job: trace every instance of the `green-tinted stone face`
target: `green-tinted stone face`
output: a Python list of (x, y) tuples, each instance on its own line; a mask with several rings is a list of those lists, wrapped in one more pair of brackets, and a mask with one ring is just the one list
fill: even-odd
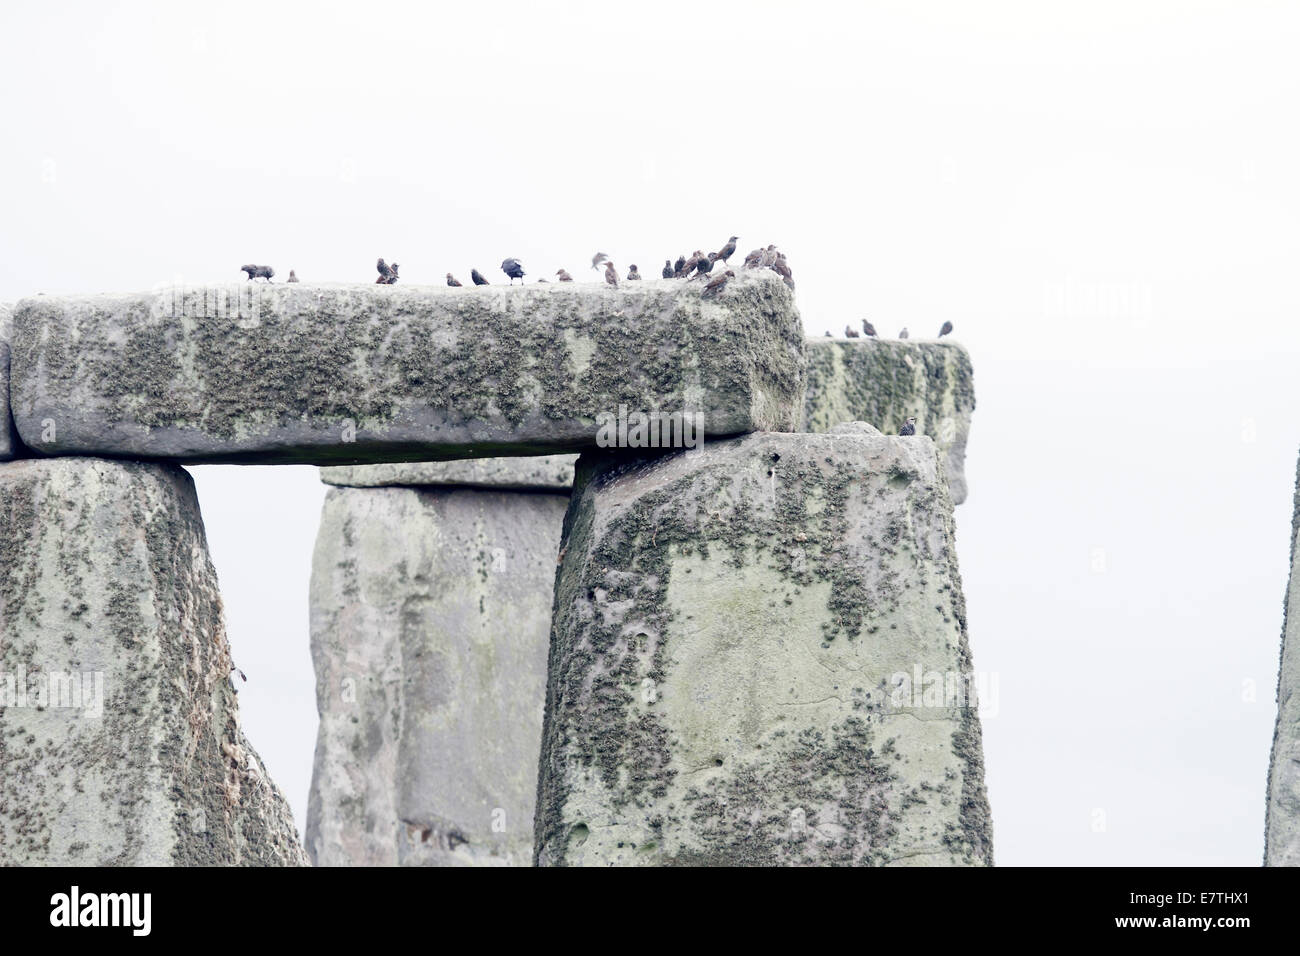
[(991, 863), (991, 841), (977, 717), (973, 708), (893, 699), (895, 676), (919, 671), (960, 678), (971, 673), (949, 498), (934, 444), (927, 437), (757, 434), (657, 460), (580, 459), (557, 583), (538, 813), (538, 859), (542, 864), (843, 863), (866, 865)]

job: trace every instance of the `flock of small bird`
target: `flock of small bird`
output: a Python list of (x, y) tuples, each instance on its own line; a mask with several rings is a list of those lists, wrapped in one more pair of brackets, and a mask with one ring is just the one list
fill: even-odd
[[(719, 274), (711, 276), (715, 264), (719, 262), (728, 267), (731, 257), (736, 253), (738, 236), (731, 236), (719, 251), (706, 253), (698, 249), (689, 256), (682, 255), (675, 261), (666, 258), (661, 274), (663, 278), (708, 280), (702, 290), (702, 297), (711, 298), (720, 294), (736, 272), (729, 268)], [(743, 261), (742, 269), (768, 268), (776, 272), (789, 288), (794, 288), (792, 273), (785, 254), (772, 245), (751, 251)], [(598, 271), (603, 263), (605, 282), (616, 288), (620, 280), (615, 264), (604, 252), (597, 252), (591, 259), (591, 268)], [(399, 277), (399, 263), (388, 263), (380, 257), (375, 265), (379, 274), (375, 284), (396, 284)], [(523, 284), (526, 273), (519, 259), (511, 257), (501, 262), (501, 268), (512, 284), (516, 278)], [(241, 267), (251, 281), (255, 278), (263, 278), (269, 283), (275, 274), (274, 268), (249, 264)], [(469, 272), (473, 284), (479, 286), (491, 284), (475, 267)], [(642, 277), (636, 264), (632, 264), (623, 281), (640, 281)], [(555, 272), (559, 282), (574, 282), (573, 276), (562, 267)], [(452, 287), (461, 287), (462, 283), (449, 271), (445, 282)], [(291, 269), (288, 282), (299, 282), (295, 272)], [(538, 282), (548, 282), (546, 278), (538, 278)]]
[[(861, 320), (862, 326), (862, 332), (860, 333), (847, 324), (845, 328), (845, 338), (860, 338), (864, 334), (868, 337), (877, 337), (877, 332), (873, 325), (865, 318)], [(937, 336), (942, 337), (951, 333), (953, 329), (952, 321), (944, 321)], [(899, 333), (898, 339), (909, 339), (909, 331), (905, 326)], [(832, 337), (831, 331), (825, 331), (825, 337)]]

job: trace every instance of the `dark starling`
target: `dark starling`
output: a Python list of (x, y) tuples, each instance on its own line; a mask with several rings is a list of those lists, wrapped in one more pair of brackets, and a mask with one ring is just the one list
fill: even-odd
[(951, 321), (945, 321), (941, 327), (938, 337), (942, 337), (953, 332), (953, 326)]
[(386, 283), (388, 278), (391, 276), (391, 269), (382, 257), (377, 260), (377, 268), (380, 278), (379, 282)]
[(574, 281), (571, 275), (565, 269), (561, 268), (555, 274), (558, 278), (560, 282), (572, 282)]
[(771, 268), (778, 273), (789, 287), (794, 288), (794, 283), (792, 277), (792, 273), (785, 258), (784, 253), (778, 253), (775, 261)]
[(522, 282), (525, 275), (524, 269), (518, 260), (514, 258), (508, 258), (502, 261), (501, 267), (502, 271), (510, 278), (512, 285), (514, 279), (518, 278)]
[(846, 325), (845, 334), (847, 338), (860, 338), (860, 333), (850, 327), (851, 326)]
[(679, 273), (680, 277), (689, 277), (695, 270), (703, 254), (698, 250), (690, 255), (685, 261)]
[(476, 268), (471, 268), (471, 277), (474, 284), (480, 286), (489, 284), (489, 283)]
[(268, 266), (254, 265), (250, 264), (241, 266), (241, 271), (246, 271), (249, 282), (254, 278), (265, 278), (269, 283), (274, 273), (274, 269)]
[(642, 279), (642, 276), (640, 275), (636, 264), (632, 264), (626, 277), (627, 280), (632, 281), (638, 281)]
[(704, 287), (701, 293), (701, 298), (713, 298), (719, 295), (723, 290), (729, 278), (734, 277), (735, 273), (728, 269), (721, 275), (708, 282)]
[(873, 325), (865, 318), (861, 320), (864, 334), (869, 337), (877, 337), (877, 333)]
[(824, 334), (825, 337), (832, 337), (832, 333), (829, 331), (825, 331)]
[(617, 288), (618, 283), (618, 279), (614, 263), (609, 260), (605, 260), (605, 279), (606, 283)]
[(448, 272), (446, 275), (446, 281), (448, 286), (453, 287), (462, 287), (462, 283), (454, 277), (452, 273)]
[(680, 256), (674, 266), (674, 277), (682, 277), (684, 274), (684, 268), (687, 260), (685, 256)]
[(725, 245), (716, 254), (716, 258), (724, 262), (724, 264), (729, 264), (728, 259), (736, 252), (736, 244), (738, 237), (732, 235)]
[(674, 277), (674, 271), (671, 260), (665, 260), (665, 264), (662, 271), (662, 277), (666, 279)]
[(290, 283), (297, 283), (300, 281), (296, 275), (295, 271), (291, 269), (288, 279), (286, 281)]
[(908, 339), (909, 335), (908, 331), (905, 326), (899, 333), (899, 339)]
[(592, 258), (592, 269), (597, 270), (600, 265), (608, 260), (608, 256), (602, 252), (597, 252)]
[(711, 253), (700, 258), (696, 267), (696, 277), (701, 278), (709, 274), (716, 260), (713, 253)]
[(914, 435), (916, 431), (915, 429), (916, 419), (915, 417), (909, 417), (901, 427), (899, 433), (900, 436), (905, 436)]

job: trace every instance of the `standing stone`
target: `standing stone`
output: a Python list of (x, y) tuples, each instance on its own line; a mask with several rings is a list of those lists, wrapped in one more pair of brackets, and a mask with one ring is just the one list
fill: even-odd
[(94, 454), (194, 462), (353, 464), (565, 453), (599, 446), (602, 415), (685, 414), (709, 436), (795, 428), (803, 395), (804, 335), (791, 293), (773, 272), (732, 281), (718, 298), (703, 299), (700, 282), (644, 281), (616, 289), (590, 283), (462, 288), (373, 285), (235, 284), (132, 294), (25, 298), (15, 307), (12, 398), (15, 422), (25, 443), (45, 455)]
[(1298, 467), (1292, 526), (1291, 569), (1285, 606), (1277, 700), (1278, 710), (1269, 771), (1267, 794), (1264, 866), (1300, 866), (1300, 567), (1297, 563), (1300, 546), (1300, 467)]
[[(539, 473), (528, 459), (513, 459), (479, 473), (514, 489), (534, 475), (542, 490), (530, 492), (453, 486), (331, 488), (326, 498), (313, 561), (311, 589), (311, 627), (320, 723), (307, 825), (307, 849), (316, 865), (526, 865), (530, 863), (550, 617), (557, 554), (568, 489), (554, 487), (554, 467)], [(343, 482), (354, 469), (331, 469), (333, 482)], [(374, 481), (374, 471), (355, 469), (356, 481)], [(431, 467), (421, 477), (438, 480)]]
[(864, 427), (830, 434), (760, 434), (709, 444), (701, 451), (630, 461), (602, 454), (581, 457), (565, 527), (556, 595), (536, 824), (538, 865), (829, 864), (888, 865), (991, 864), (992, 851), (978, 715), (961, 692), (970, 685), (971, 663), (953, 533), (952, 506), (935, 445), (928, 437), (886, 437)]
[(307, 863), (286, 802), (241, 730), (222, 606), (191, 476), (176, 466), (69, 458), (15, 461), (0, 465), (0, 791), (0, 865), (301, 865)]
[(944, 456), (952, 502), (959, 504), (966, 500), (967, 484), (964, 469), (965, 451), (975, 402), (972, 366), (967, 350), (954, 342), (878, 339), (840, 340), (823, 338), (807, 340), (808, 368), (803, 419), (804, 430), (824, 433), (839, 422), (869, 421), (886, 434), (895, 434), (909, 416), (917, 416), (917, 433), (931, 436)]
[(18, 449), (18, 438), (10, 410), (9, 392), (10, 376), (10, 341), (12, 334), (12, 307), (6, 303), (0, 303), (0, 461), (7, 461), (16, 456)]

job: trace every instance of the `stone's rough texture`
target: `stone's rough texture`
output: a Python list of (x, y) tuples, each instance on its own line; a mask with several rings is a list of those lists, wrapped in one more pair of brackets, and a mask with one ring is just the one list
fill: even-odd
[(868, 421), (887, 435), (896, 435), (908, 416), (917, 416), (917, 433), (931, 436), (945, 456), (949, 487), (954, 503), (961, 504), (968, 494), (964, 468), (966, 444), (975, 403), (972, 367), (967, 351), (957, 343), (883, 339), (837, 340), (823, 338), (808, 339), (808, 368), (803, 421), (804, 430), (823, 433), (839, 422)]
[(320, 724), (307, 826), (308, 852), (317, 865), (526, 865), (530, 864), (551, 602), (566, 495), (445, 488), (332, 488), (327, 495), (313, 561), (311, 592), (311, 628)]
[(894, 675), (936, 672), (953, 681), (971, 671), (950, 501), (932, 440), (864, 435), (760, 434), (706, 445), (703, 451), (635, 461), (592, 454), (579, 459), (557, 578), (536, 826), (538, 865), (823, 864), (991, 864), (991, 820), (984, 787), (980, 724), (974, 708), (892, 698)]
[(480, 487), (516, 490), (548, 490), (567, 494), (572, 485), (576, 455), (555, 455), (553, 456), (474, 459), (444, 462), (403, 463), (329, 467), (321, 469), (321, 480), (327, 484), (350, 487), (416, 486), (447, 486)]
[(1291, 570), (1285, 606), (1277, 699), (1278, 711), (1268, 779), (1265, 836), (1265, 866), (1300, 866), (1300, 566), (1296, 563), (1300, 550), (1300, 466), (1298, 466), (1291, 538)]
[[(628, 412), (702, 412), (706, 436), (796, 427), (803, 388), (804, 338), (791, 293), (773, 273), (734, 280), (717, 299), (702, 300), (699, 283), (644, 281), (614, 289), (592, 283), (473, 288), (262, 284), (197, 288), (178, 293), (28, 298), (16, 305), (13, 347), (13, 406), (23, 441), (41, 452), (217, 462), (352, 464), (559, 453), (597, 446), (598, 415)], [(53, 421), (53, 435), (40, 424)]]
[(12, 306), (6, 303), (0, 303), (0, 461), (10, 460), (18, 454), (19, 448), (17, 435), (10, 412), (9, 396), (10, 362), (10, 341), (12, 334)]
[(267, 865), (307, 863), (288, 806), (240, 729), (222, 608), (191, 478), (178, 467), (69, 458), (15, 461), (0, 465), (0, 756), (0, 865)]

